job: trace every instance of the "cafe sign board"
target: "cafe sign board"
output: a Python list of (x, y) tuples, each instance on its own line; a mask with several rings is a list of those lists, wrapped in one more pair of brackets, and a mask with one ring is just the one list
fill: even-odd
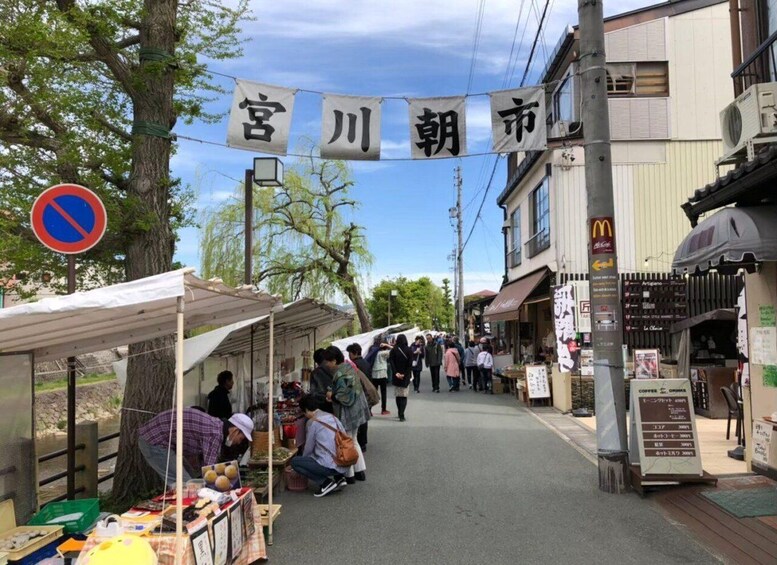
[(703, 474), (692, 400), (690, 383), (688, 379), (631, 380), (631, 397), (632, 417), (630, 439), (630, 458), (632, 463), (640, 464), (641, 476), (660, 475), (702, 476)]

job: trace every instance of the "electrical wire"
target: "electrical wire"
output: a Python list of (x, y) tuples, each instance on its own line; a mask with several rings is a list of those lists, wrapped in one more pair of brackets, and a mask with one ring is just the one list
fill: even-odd
[(528, 76), (529, 72), (534, 56), (536, 49), (537, 44), (539, 40), (540, 34), (543, 27), (549, 6), (550, 0), (546, 0), (542, 15), (540, 19), (540, 23), (535, 36), (524, 73), (519, 86), (524, 86), (526, 80)]
[(473, 82), (477, 60), (477, 56), (479, 48), (482, 29), (484, 11), (485, 7), (485, 0), (480, 0), (473, 42), (473, 46), (466, 93), (469, 94)]
[(497, 158), (494, 163), (488, 183), (479, 208), (472, 226), (463, 245), (462, 244), (461, 253), (462, 255), (474, 231), (477, 221), (480, 217), (483, 208), (489, 191), (492, 185), (496, 170), (499, 163), (499, 158)]

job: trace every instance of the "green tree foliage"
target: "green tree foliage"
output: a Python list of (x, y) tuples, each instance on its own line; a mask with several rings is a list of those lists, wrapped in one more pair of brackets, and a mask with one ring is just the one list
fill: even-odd
[(388, 325), (388, 304), (391, 291), (396, 290), (398, 296), (391, 296), (391, 323), (407, 323), (415, 325), (423, 329), (434, 329), (445, 330), (449, 328), (445, 323), (446, 305), (444, 292), (427, 277), (411, 280), (401, 276), (394, 279), (385, 279), (373, 288), (371, 296), (366, 303), (375, 328)]
[(452, 297), (452, 292), (450, 286), (450, 280), (446, 278), (442, 280), (443, 286), (442, 285), (445, 301), (444, 312), (442, 318), (442, 325), (445, 330), (453, 330), (455, 323), (454, 319), (455, 315), (455, 310)]
[[(363, 228), (347, 219), (357, 209), (358, 203), (348, 196), (353, 183), (345, 162), (315, 159), (311, 151), (309, 158), (300, 159), (284, 173), (284, 186), (275, 189), (254, 187), (253, 282), (273, 293), (281, 294), (287, 301), (308, 297), (332, 301), (342, 294), (353, 304), (363, 332), (372, 329), (360, 288), (360, 272), (372, 262)], [(244, 279), (244, 204), (241, 186), (236, 193), (241, 195), (205, 212), (201, 225), (201, 266), (205, 277), (220, 275), (227, 283), (237, 284)]]
[[(31, 204), (44, 187), (59, 183), (76, 183), (89, 187), (102, 197), (109, 215), (108, 233), (102, 243), (78, 259), (81, 286), (142, 278), (172, 269), (177, 228), (189, 222), (187, 193), (170, 174), (170, 157), (174, 148), (172, 131), (178, 121), (213, 120), (202, 107), (219, 89), (212, 85), (202, 62), (231, 58), (240, 54), (239, 25), (247, 12), (247, 0), (225, 3), (214, 0), (4, 0), (0, 4), (0, 218), (0, 280), (24, 271), (32, 274), (31, 281), (43, 280), (43, 272), (53, 273), (53, 282), (63, 279), (65, 260), (36, 243), (28, 223)], [(135, 409), (123, 413), (114, 494), (118, 500), (128, 500), (157, 486), (158, 480), (137, 451), (137, 428), (149, 418), (143, 411), (155, 413), (170, 407), (174, 381), (174, 359), (170, 337), (131, 345), (124, 405)]]

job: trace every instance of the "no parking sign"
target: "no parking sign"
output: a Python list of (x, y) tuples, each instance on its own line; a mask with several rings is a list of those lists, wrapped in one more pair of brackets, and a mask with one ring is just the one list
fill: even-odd
[(73, 184), (59, 184), (46, 189), (34, 202), (31, 212), (31, 222), (33, 231), (42, 244), (54, 251), (69, 255), (80, 254), (92, 248), (102, 239), (107, 227), (107, 214), (102, 201), (90, 190), (82, 186)]

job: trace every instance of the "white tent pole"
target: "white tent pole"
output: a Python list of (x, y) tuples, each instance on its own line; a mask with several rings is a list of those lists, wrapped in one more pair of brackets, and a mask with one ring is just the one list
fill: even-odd
[(273, 455), (273, 449), (274, 405), (273, 396), (274, 374), (274, 313), (271, 309), (269, 316), (269, 361), (268, 365), (269, 379), (268, 425), (269, 434), (268, 473), (268, 482), (269, 486), (268, 497), (269, 508), (268, 515), (269, 519), (268, 534), (268, 545), (272, 545), (273, 541)]
[(176, 563), (184, 556), (183, 549), (183, 384), (184, 342), (184, 297), (178, 297), (177, 302), (176, 384), (176, 514)]

